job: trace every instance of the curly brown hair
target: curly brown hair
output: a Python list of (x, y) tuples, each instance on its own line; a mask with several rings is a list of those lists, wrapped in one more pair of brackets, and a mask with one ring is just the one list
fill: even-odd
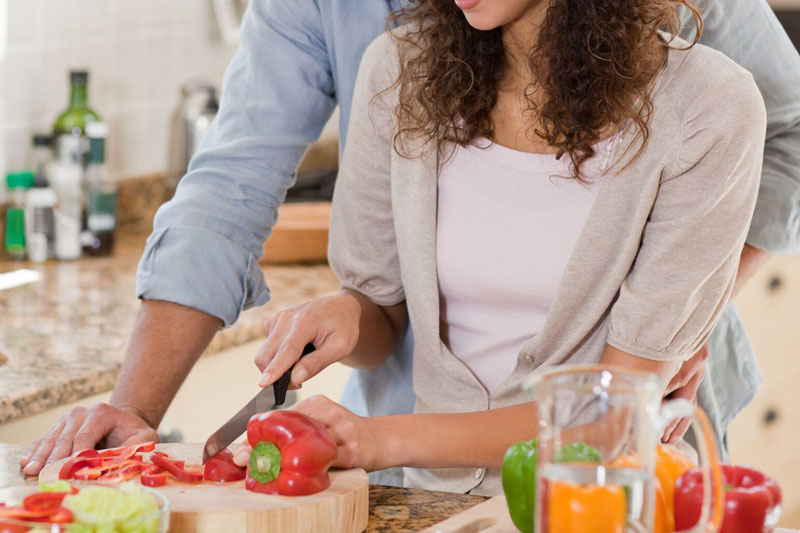
[[(651, 83), (664, 65), (672, 39), (666, 40), (657, 31), (663, 29), (675, 36), (680, 30), (679, 6), (686, 6), (692, 13), (697, 32), (691, 46), (695, 44), (702, 31), (702, 16), (691, 0), (541, 0), (550, 2), (536, 45), (529, 53), (527, 61), (532, 80), (524, 92), (529, 108), (538, 117), (531, 125), (533, 132), (557, 149), (557, 158), (568, 153), (574, 177), (582, 181), (581, 164), (594, 155), (593, 147), (609, 127), (618, 127), (631, 120), (641, 135), (642, 142), (634, 157), (640, 153), (649, 138), (648, 121), (652, 108), (649, 93)], [(420, 135), (426, 142), (434, 140), (441, 156), (448, 153), (447, 147), (455, 144), (465, 146), (480, 138), (493, 139), (492, 110), (497, 102), (499, 86), (509, 65), (500, 28), (484, 31), (473, 28), (453, 0), (415, 0), (409, 8), (391, 13), (386, 27), (398, 40), (402, 53), (400, 75), (394, 86), (399, 89), (399, 101), (395, 111), (399, 126), (394, 138), (395, 151), (409, 158), (403, 147), (404, 139)], [(403, 24), (403, 32), (392, 31)]]

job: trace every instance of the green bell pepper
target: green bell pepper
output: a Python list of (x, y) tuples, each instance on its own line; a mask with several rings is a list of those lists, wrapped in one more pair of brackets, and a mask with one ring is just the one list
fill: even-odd
[(566, 445), (559, 451), (555, 455), (554, 462), (603, 462), (603, 455), (595, 448), (583, 442), (575, 442)]
[[(501, 474), (503, 490), (505, 494), (510, 515), (515, 526), (523, 533), (532, 533), (534, 522), (534, 505), (537, 487), (537, 461), (538, 439), (516, 443), (507, 450), (504, 457)], [(602, 462), (603, 458), (601, 453), (595, 448), (583, 442), (574, 442), (566, 445), (555, 454), (554, 462)]]
[(506, 451), (503, 461), (501, 475), (503, 490), (505, 494), (510, 515), (515, 526), (524, 533), (533, 533), (533, 509), (535, 497), (537, 480), (536, 476), (538, 439), (533, 440), (517, 442)]

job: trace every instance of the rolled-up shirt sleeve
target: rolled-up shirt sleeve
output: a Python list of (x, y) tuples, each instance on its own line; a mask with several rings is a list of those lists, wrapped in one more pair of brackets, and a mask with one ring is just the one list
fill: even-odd
[[(715, 99), (680, 94), (675, 97), (682, 107), (684, 130), (677, 158), (662, 174), (659, 190), (643, 233), (640, 248), (632, 268), (620, 289), (618, 299), (611, 308), (608, 344), (633, 355), (654, 360), (685, 360), (697, 352), (706, 341), (720, 318), (731, 295), (741, 252), (754, 208), (760, 175), (766, 118), (762, 100), (751, 76), (739, 70), (735, 76), (728, 76), (702, 88)], [(694, 95), (702, 94), (694, 87)]]
[[(774, 253), (800, 253), (800, 56), (776, 17), (766, 0), (699, 0), (698, 5), (703, 12), (704, 28), (700, 42), (720, 51), (751, 72), (764, 100), (767, 113), (767, 124), (762, 175), (757, 202), (746, 242), (755, 247)], [(684, 18), (687, 23), (690, 15), (684, 12)]]
[(159, 209), (138, 268), (137, 297), (170, 301), (200, 310), (218, 318), (227, 326), (235, 322), (242, 310), (268, 301), (270, 294), (257, 261), (263, 254), (263, 245), (277, 219), (277, 211), (294, 179), (294, 172), (308, 145), (317, 138), (335, 106), (334, 83), (317, 4), (312, 0), (252, 0), (245, 15), (241, 31), (241, 45), (226, 72), (220, 110), (204, 138), (173, 198)]

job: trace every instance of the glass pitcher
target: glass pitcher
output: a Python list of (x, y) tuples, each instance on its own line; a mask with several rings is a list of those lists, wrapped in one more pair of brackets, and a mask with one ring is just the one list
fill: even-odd
[(723, 499), (720, 468), (710, 425), (704, 412), (685, 400), (674, 400), (662, 403), (662, 387), (657, 376), (651, 373), (601, 365), (587, 365), (562, 368), (531, 375), (524, 386), (537, 403), (539, 422), (538, 480), (534, 520), (536, 533), (650, 533), (655, 531), (656, 510), (655, 467), (659, 437), (670, 422), (681, 417), (692, 418), (697, 439), (704, 479), (704, 498), (700, 520), (692, 531), (702, 532), (716, 531), (721, 523)]

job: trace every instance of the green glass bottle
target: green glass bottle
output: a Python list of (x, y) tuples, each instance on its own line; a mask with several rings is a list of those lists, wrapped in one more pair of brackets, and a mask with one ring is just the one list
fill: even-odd
[(100, 121), (99, 115), (90, 108), (88, 102), (88, 72), (84, 70), (72, 70), (70, 74), (71, 91), (69, 107), (58, 117), (54, 125), (54, 136), (55, 146), (59, 146), (58, 140), (60, 136), (69, 135), (81, 138), (80, 150), (81, 158), (84, 168), (88, 165), (89, 142), (86, 133), (86, 125), (91, 122)]
[(88, 106), (88, 72), (83, 70), (72, 70), (70, 74), (71, 92), (69, 108), (61, 114), (57, 119), (54, 126), (54, 137), (56, 138), (61, 135), (70, 134), (78, 136), (85, 136), (85, 127), (88, 122), (99, 121), (100, 117)]

